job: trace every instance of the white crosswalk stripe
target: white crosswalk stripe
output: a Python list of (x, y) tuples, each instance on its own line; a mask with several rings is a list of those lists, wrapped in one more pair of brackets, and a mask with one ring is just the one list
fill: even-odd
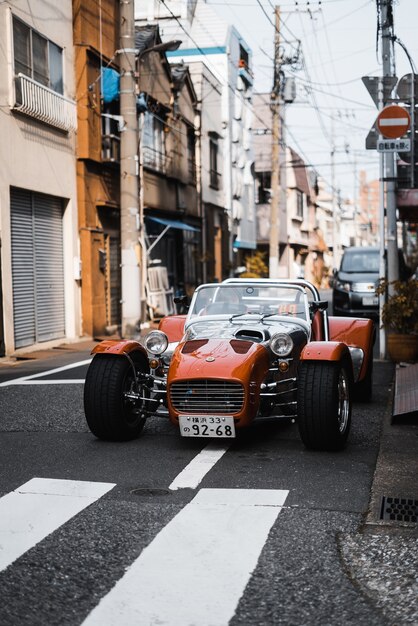
[[(233, 616), (257, 563), (270, 531), (287, 498), (288, 490), (260, 489), (201, 489), (195, 496), (157, 535), (85, 619), (82, 626), (147, 626), (157, 623), (161, 626), (183, 626), (188, 623), (197, 626), (225, 626)], [(116, 484), (41, 478), (34, 478), (0, 499), (0, 571), (6, 568), (27, 551), (111, 490)], [(197, 484), (229, 447), (209, 444), (179, 475), (169, 488), (176, 489)]]
[(131, 566), (126, 573), (83, 622), (83, 626), (131, 626), (148, 626), (153, 623), (162, 626), (183, 626), (188, 623), (197, 626), (225, 626), (233, 616), (241, 596), (255, 567), (270, 530), (284, 504), (288, 491), (279, 490), (202, 489), (186, 507), (164, 528)]
[(104, 495), (114, 487), (115, 483), (107, 483), (39, 478), (34, 478), (29, 481), (14, 491), (0, 498), (0, 571), (6, 568), (14, 561), (63, 524)]

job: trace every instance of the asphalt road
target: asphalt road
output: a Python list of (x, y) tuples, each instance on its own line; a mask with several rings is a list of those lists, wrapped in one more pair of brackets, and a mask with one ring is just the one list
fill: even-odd
[[(75, 352), (59, 351), (46, 361), (31, 361), (0, 369), (0, 507), (12, 497), (12, 536), (28, 530), (13, 526), (13, 516), (28, 498), (45, 498), (44, 517), (64, 516), (45, 536), (34, 542), (0, 571), (0, 622), (1, 626), (104, 624), (246, 625), (381, 625), (391, 623), (351, 576), (346, 547), (358, 538), (368, 506), (370, 487), (376, 462), (382, 418), (387, 408), (391, 369), (378, 363), (380, 384), (375, 386), (372, 404), (355, 404), (350, 441), (345, 451), (338, 453), (315, 453), (304, 450), (296, 426), (263, 422), (216, 453), (205, 441), (182, 439), (175, 428), (162, 416), (149, 419), (141, 439), (127, 443), (103, 443), (88, 431), (81, 402), (86, 364), (35, 378), (22, 384), (10, 384), (11, 380), (86, 360), (89, 351)], [(63, 484), (57, 480), (95, 491), (100, 483), (103, 494), (83, 499), (59, 492), (58, 504), (50, 492)], [(27, 524), (31, 529), (39, 523), (29, 506)], [(65, 518), (64, 504), (70, 509), (74, 499), (77, 510)], [(182, 475), (184, 488), (171, 487)], [(11, 547), (3, 547), (5, 563)], [(35, 477), (43, 480), (21, 487)], [(0, 526), (0, 538), (4, 536), (4, 527)]]

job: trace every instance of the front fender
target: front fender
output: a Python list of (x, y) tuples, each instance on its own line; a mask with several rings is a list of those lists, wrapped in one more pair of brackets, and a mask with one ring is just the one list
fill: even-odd
[(302, 350), (300, 358), (301, 361), (340, 361), (347, 356), (349, 357), (351, 363), (351, 358), (349, 350), (346, 344), (341, 342), (334, 342), (314, 341), (308, 343)]
[(137, 341), (133, 340), (106, 340), (101, 342), (93, 348), (91, 354), (100, 354), (119, 355), (130, 354), (134, 352), (138, 352), (142, 354), (148, 361), (148, 357), (147, 352), (143, 346)]

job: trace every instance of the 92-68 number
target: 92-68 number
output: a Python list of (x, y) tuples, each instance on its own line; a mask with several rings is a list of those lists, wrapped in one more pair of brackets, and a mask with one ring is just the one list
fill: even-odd
[(208, 425), (204, 424), (193, 424), (192, 427), (193, 434), (197, 436), (221, 436), (232, 437), (233, 435), (231, 426), (227, 425), (226, 426), (220, 425), (215, 428), (210, 429)]

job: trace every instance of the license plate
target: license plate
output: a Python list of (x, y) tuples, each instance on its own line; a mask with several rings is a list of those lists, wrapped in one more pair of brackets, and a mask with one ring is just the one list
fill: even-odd
[(180, 432), (183, 437), (201, 437), (224, 438), (235, 438), (235, 428), (233, 416), (186, 416), (180, 415), (179, 418)]
[(377, 306), (379, 302), (378, 297), (368, 296), (366, 296), (362, 298), (362, 302), (363, 306)]

